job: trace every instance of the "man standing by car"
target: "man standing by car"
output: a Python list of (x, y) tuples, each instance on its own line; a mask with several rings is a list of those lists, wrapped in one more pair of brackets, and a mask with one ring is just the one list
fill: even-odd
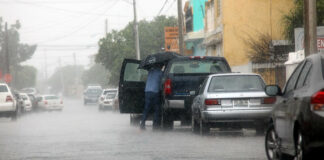
[(163, 66), (162, 64), (156, 64), (156, 65), (152, 67), (149, 71), (148, 76), (146, 83), (145, 92), (145, 108), (144, 106), (143, 116), (141, 122), (140, 127), (143, 131), (145, 128), (145, 122), (150, 111), (153, 106), (154, 108), (153, 128), (153, 129), (157, 129), (160, 125), (160, 112), (161, 108), (160, 93), (160, 86), (162, 75), (162, 70), (161, 70)]

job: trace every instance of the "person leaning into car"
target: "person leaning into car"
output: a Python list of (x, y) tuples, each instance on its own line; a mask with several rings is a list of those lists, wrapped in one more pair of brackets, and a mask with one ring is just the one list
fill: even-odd
[(160, 118), (161, 102), (160, 99), (160, 86), (162, 75), (162, 70), (163, 65), (156, 65), (149, 69), (149, 71), (146, 83), (145, 92), (145, 105), (142, 118), (140, 125), (140, 127), (143, 131), (145, 128), (145, 122), (147, 119), (149, 112), (153, 107), (154, 109), (153, 128), (153, 129), (157, 129), (160, 125), (159, 126)]

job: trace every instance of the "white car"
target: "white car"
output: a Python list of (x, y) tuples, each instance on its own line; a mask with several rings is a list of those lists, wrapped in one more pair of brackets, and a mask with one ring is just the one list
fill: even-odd
[(32, 109), (32, 103), (29, 96), (25, 93), (20, 93), (20, 96), (23, 100), (23, 110), (26, 111), (31, 111)]
[(105, 99), (105, 98), (107, 94), (107, 93), (111, 92), (115, 92), (118, 90), (116, 89), (104, 89), (101, 94), (98, 100), (98, 104), (100, 108), (103, 104)]
[(7, 84), (3, 83), (0, 83), (0, 116), (5, 117), (11, 117), (12, 119), (16, 119), (17, 115), (17, 102), (13, 94)]
[(118, 96), (118, 90), (116, 89), (111, 89), (109, 90), (108, 90), (106, 94), (102, 100), (101, 102), (100, 100), (99, 106), (99, 110), (110, 109), (114, 109), (114, 110), (118, 109), (116, 107), (116, 100)]
[(57, 96), (55, 95), (41, 95), (43, 96), (39, 96), (36, 98), (38, 102), (38, 109), (43, 110), (56, 110), (60, 111), (63, 110), (63, 100)]

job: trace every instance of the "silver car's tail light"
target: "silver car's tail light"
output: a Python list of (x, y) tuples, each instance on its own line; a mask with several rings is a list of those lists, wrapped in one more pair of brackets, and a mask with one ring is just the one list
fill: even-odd
[(320, 91), (316, 93), (311, 97), (311, 110), (314, 111), (324, 111), (324, 91)]
[(207, 99), (206, 98), (205, 103), (206, 106), (211, 105), (220, 105), (220, 101), (217, 99)]
[(262, 104), (274, 104), (276, 101), (276, 97), (267, 97), (262, 99)]

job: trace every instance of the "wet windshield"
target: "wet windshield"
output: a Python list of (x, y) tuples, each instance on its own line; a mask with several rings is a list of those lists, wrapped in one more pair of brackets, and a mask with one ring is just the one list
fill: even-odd
[(8, 88), (4, 85), (0, 85), (0, 92), (8, 92)]
[(106, 99), (114, 99), (116, 97), (117, 93), (117, 91), (109, 91), (106, 95)]
[(265, 85), (262, 79), (258, 76), (250, 76), (246, 75), (242, 76), (236, 76), (216, 76), (211, 79), (208, 89), (208, 92), (244, 92), (259, 91), (263, 91), (265, 86)]

